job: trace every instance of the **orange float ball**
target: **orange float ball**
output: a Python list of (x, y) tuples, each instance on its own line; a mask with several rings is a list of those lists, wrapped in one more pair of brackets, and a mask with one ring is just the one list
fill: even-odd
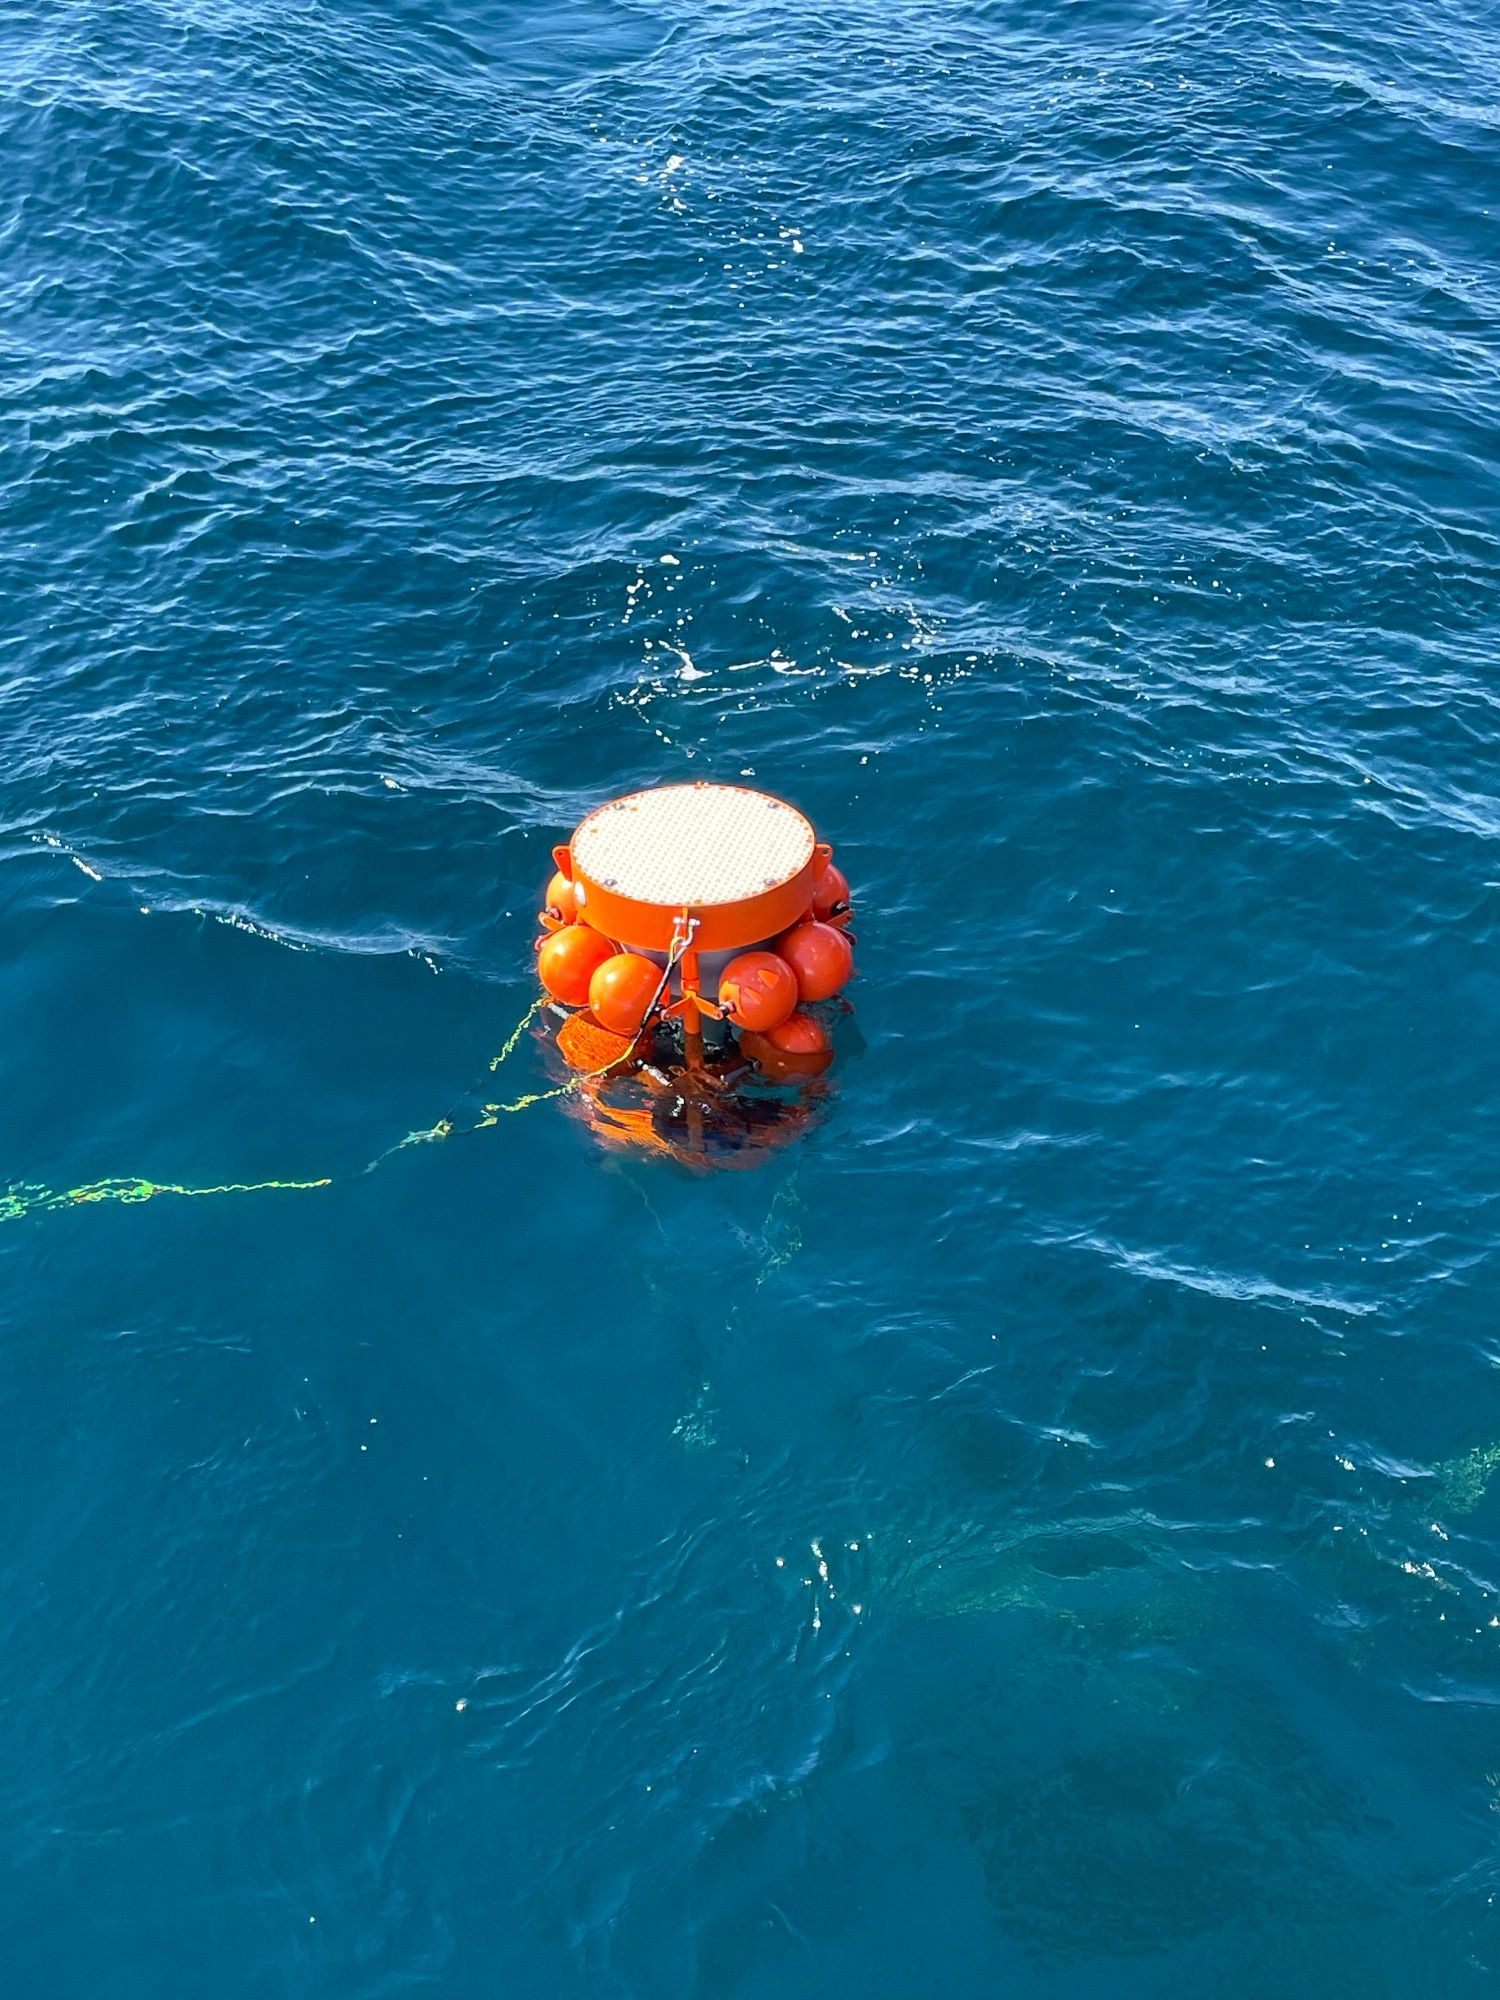
[(827, 1030), (815, 1016), (799, 1008), (784, 1022), (763, 1037), (768, 1043), (783, 1054), (802, 1056), (819, 1055), (829, 1050), (831, 1043)]
[(798, 997), (796, 976), (785, 959), (770, 951), (752, 951), (738, 955), (726, 967), (719, 981), (719, 1003), (735, 1026), (763, 1033), (782, 1024), (795, 1009)]
[(776, 951), (794, 972), (800, 1001), (809, 1002), (832, 998), (846, 984), (853, 972), (853, 949), (843, 932), (817, 920), (809, 920), (796, 925), (776, 941)]
[(546, 914), (563, 922), (573, 922), (577, 916), (576, 894), (573, 883), (559, 871), (552, 876), (547, 888), (544, 905)]
[(757, 1062), (771, 1062), (788, 1057), (797, 1058), (822, 1056), (831, 1050), (831, 1040), (825, 1028), (813, 1015), (798, 1009), (776, 1028), (762, 1033), (747, 1032), (741, 1036), (741, 1048)]
[(588, 999), (591, 1012), (601, 1026), (620, 1036), (634, 1038), (641, 1029), (648, 1011), (662, 984), (662, 969), (641, 954), (621, 952), (605, 959), (593, 972), (589, 984)]
[(590, 981), (595, 970), (615, 953), (615, 947), (599, 933), (584, 925), (572, 923), (543, 939), (538, 954), (538, 972), (543, 986), (553, 998), (571, 1006), (583, 1006), (588, 1002)]
[(772, 1082), (789, 1081), (821, 1073), (833, 1059), (831, 1041), (823, 1025), (811, 1014), (798, 1010), (778, 1027), (764, 1034), (746, 1033), (740, 1037), (742, 1051), (760, 1066)]
[(848, 909), (851, 898), (850, 885), (843, 871), (830, 862), (814, 888), (812, 914), (815, 919), (825, 920)]

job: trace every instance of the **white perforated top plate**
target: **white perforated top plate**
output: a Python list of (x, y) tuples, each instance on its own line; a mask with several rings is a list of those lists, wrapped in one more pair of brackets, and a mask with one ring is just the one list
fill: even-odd
[(661, 906), (706, 906), (738, 902), (789, 881), (811, 860), (815, 842), (814, 830), (802, 814), (780, 800), (744, 788), (700, 783), (637, 792), (600, 808), (584, 820), (573, 837), (572, 850), (577, 869), (600, 884), (634, 900)]

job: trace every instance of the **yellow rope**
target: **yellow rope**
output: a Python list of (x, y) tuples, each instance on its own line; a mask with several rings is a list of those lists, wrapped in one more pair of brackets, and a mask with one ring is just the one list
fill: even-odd
[(483, 1130), (496, 1123), (499, 1116), (522, 1111), (535, 1105), (570, 1095), (588, 1082), (601, 1080), (619, 1067), (623, 1057), (616, 1054), (595, 1070), (577, 1074), (564, 1084), (541, 1092), (529, 1093), (508, 1104), (492, 1104), (483, 1106), (480, 1119), (469, 1131)]
[[(165, 1194), (185, 1198), (270, 1191), (305, 1191), (333, 1186), (334, 1176), (302, 1180), (267, 1180), (253, 1183), (239, 1182), (200, 1187), (155, 1182), (139, 1177), (111, 1177), (66, 1190), (53, 1190), (37, 1183), (17, 1183), (0, 1193), (0, 1222), (21, 1220), (30, 1215), (94, 1203), (140, 1204)], [(500, 1117), (571, 1093), (581, 1084), (606, 1073), (603, 1069), (549, 1090), (527, 1094), (508, 1104), (485, 1104), (475, 1125), (456, 1129), (451, 1112), (432, 1127), (408, 1134), (362, 1170), (366, 1174), (397, 1152), (415, 1144), (433, 1142), (493, 1126)], [(546, 1003), (541, 997), (530, 1006), (488, 1067), (492, 1074), (515, 1052), (528, 1028)]]
[(177, 1184), (160, 1184), (141, 1178), (113, 1177), (58, 1192), (33, 1183), (18, 1184), (0, 1195), (0, 1221), (17, 1220), (30, 1214), (79, 1205), (108, 1202), (139, 1204), (163, 1195), (187, 1198), (276, 1190), (299, 1191), (332, 1186), (332, 1177), (304, 1180), (269, 1180), (256, 1183), (230, 1183), (198, 1188)]
[(500, 1116), (519, 1112), (538, 1104), (571, 1094), (584, 1078), (570, 1079), (567, 1084), (544, 1091), (526, 1094), (513, 1102), (505, 1104), (489, 1104), (482, 1107), (481, 1115), (470, 1131), (484, 1130), (496, 1124)]
[(518, 1045), (524, 1033), (546, 1004), (546, 996), (539, 996), (523, 1016), (499, 1053), (489, 1062), (490, 1073), (497, 1071), (506, 1061)]
[[(522, 1111), (532, 1106), (569, 1093), (583, 1078), (573, 1078), (569, 1083), (547, 1091), (527, 1094), (509, 1105), (487, 1104), (481, 1107), (481, 1114), (473, 1125), (456, 1127), (452, 1111), (431, 1127), (409, 1133), (373, 1160), (362, 1172), (369, 1173), (396, 1153), (414, 1145), (436, 1142), (482, 1130), (494, 1125), (500, 1115)], [(547, 1003), (545, 994), (533, 1002), (488, 1066), (490, 1074), (498, 1071), (518, 1047), (525, 1032)]]

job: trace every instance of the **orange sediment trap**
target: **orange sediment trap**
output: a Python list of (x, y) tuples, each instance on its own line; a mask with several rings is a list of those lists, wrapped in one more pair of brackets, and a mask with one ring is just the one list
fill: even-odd
[(743, 787), (700, 782), (635, 792), (594, 809), (554, 854), (556, 869), (540, 911), (539, 976), (555, 1004), (580, 1009), (563, 1021), (556, 1046), (578, 1079), (636, 1077), (640, 1086), (639, 1117), (587, 1088), (582, 1094), (613, 1143), (650, 1129), (654, 1147), (695, 1154), (719, 1135), (740, 1131), (758, 1148), (770, 1142), (779, 1116), (793, 1128), (792, 1106), (767, 1107), (765, 1089), (802, 1089), (834, 1059), (827, 1024), (808, 1008), (835, 1000), (853, 973), (849, 882), (803, 812), (781, 799)]

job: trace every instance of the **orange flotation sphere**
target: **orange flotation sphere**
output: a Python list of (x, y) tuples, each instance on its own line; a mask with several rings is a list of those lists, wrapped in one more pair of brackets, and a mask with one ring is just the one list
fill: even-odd
[(830, 862), (815, 886), (811, 913), (816, 920), (825, 921), (834, 915), (846, 912), (850, 905), (851, 895), (849, 882), (842, 870)]
[(763, 1054), (800, 1057), (822, 1055), (831, 1049), (831, 1040), (822, 1023), (812, 1014), (799, 1009), (774, 1029), (761, 1033), (746, 1033), (741, 1038), (741, 1046), (753, 1059), (760, 1060)]
[(832, 1061), (832, 1044), (826, 1029), (813, 1015), (798, 1009), (776, 1028), (763, 1034), (746, 1032), (740, 1038), (741, 1048), (766, 1074), (772, 1082), (787, 1081), (820, 1073)]
[(651, 1005), (662, 985), (662, 970), (647, 957), (627, 951), (606, 958), (593, 972), (589, 982), (588, 997), (590, 1011), (601, 1026), (619, 1035), (633, 1038), (639, 1033)]
[(764, 1039), (783, 1054), (802, 1055), (813, 1055), (825, 1053), (831, 1046), (829, 1034), (821, 1022), (812, 1014), (799, 1009), (778, 1027), (768, 1032)]
[(572, 923), (544, 938), (538, 953), (538, 972), (543, 986), (554, 999), (571, 1006), (583, 1006), (588, 1002), (590, 981), (595, 970), (615, 953), (615, 947), (599, 933), (582, 924)]
[(721, 976), (718, 991), (719, 1004), (735, 1026), (761, 1033), (782, 1025), (795, 1009), (798, 997), (797, 978), (788, 962), (774, 951), (750, 951), (733, 958)]
[(573, 922), (577, 916), (576, 892), (571, 881), (559, 871), (553, 875), (548, 885), (545, 897), (545, 914), (565, 923)]
[(809, 1002), (832, 998), (846, 984), (853, 972), (853, 949), (844, 933), (821, 921), (808, 920), (792, 928), (776, 941), (776, 951), (794, 972), (800, 1001)]

